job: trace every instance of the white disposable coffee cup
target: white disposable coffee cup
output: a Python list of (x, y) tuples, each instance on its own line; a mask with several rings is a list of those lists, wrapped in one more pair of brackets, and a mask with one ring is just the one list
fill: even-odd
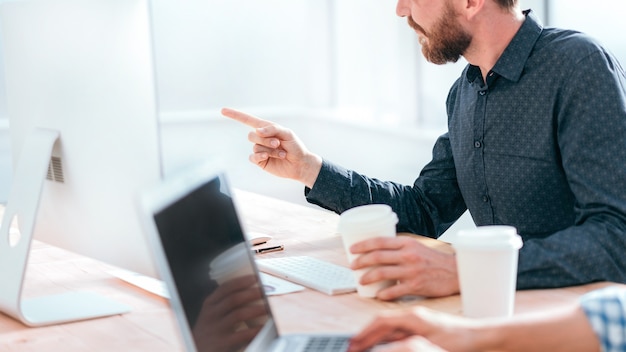
[[(390, 206), (382, 204), (370, 204), (352, 208), (346, 211), (341, 214), (338, 226), (338, 232), (340, 233), (349, 262), (351, 263), (358, 255), (352, 254), (349, 249), (355, 243), (368, 239), (378, 237), (396, 237), (396, 225), (398, 221), (397, 215), (393, 212)], [(357, 284), (357, 291), (360, 296), (365, 297), (375, 297), (379, 290), (395, 284), (394, 280), (386, 280), (364, 285), (359, 284), (360, 279), (365, 273), (374, 267), (364, 268), (366, 269), (353, 270)]]
[(456, 252), (457, 264), (460, 286), (463, 314), (468, 317), (476, 318), (493, 317), (507, 317), (513, 314), (514, 307), (517, 275), (518, 253), (522, 245), (522, 241), (515, 228), (510, 226), (481, 226), (471, 230), (460, 230), (452, 244)]

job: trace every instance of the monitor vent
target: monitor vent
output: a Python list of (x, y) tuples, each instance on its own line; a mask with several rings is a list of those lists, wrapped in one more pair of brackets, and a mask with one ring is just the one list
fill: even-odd
[(60, 183), (64, 183), (64, 178), (62, 165), (61, 158), (59, 157), (52, 156), (49, 165), (46, 178), (51, 181), (60, 182)]

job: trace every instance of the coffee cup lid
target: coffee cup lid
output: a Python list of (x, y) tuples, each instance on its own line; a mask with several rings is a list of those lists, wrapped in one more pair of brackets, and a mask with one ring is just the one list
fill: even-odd
[(456, 248), (479, 249), (486, 249), (484, 250), (507, 248), (519, 249), (523, 245), (521, 237), (517, 233), (516, 227), (501, 225), (493, 225), (489, 226), (480, 226), (475, 229), (459, 231), (451, 245)]
[(390, 221), (395, 225), (398, 221), (397, 216), (390, 206), (385, 204), (367, 204), (369, 205), (358, 206), (344, 211), (340, 216), (338, 227), (339, 231), (348, 227), (354, 228), (355, 227), (370, 226), (377, 223)]

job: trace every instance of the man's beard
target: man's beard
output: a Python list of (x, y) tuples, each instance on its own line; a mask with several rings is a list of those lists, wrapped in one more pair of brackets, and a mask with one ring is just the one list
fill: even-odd
[(465, 32), (456, 20), (454, 10), (448, 6), (440, 19), (435, 24), (429, 34), (409, 16), (407, 19), (410, 26), (415, 30), (419, 32), (428, 39), (421, 42), (423, 56), (430, 62), (440, 65), (450, 62), (454, 63), (463, 55), (469, 46), (472, 40), (471, 35)]

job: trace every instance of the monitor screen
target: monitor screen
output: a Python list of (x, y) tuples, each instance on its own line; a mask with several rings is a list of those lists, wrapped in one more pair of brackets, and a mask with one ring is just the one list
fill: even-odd
[[(31, 155), (22, 152), (33, 131), (42, 129), (59, 132), (51, 153), (50, 168), (40, 193), (34, 229), (34, 238), (129, 270), (156, 277), (156, 270), (138, 218), (135, 199), (142, 189), (161, 180), (160, 146), (149, 4), (147, 0), (34, 0), (3, 2), (0, 6), (0, 20), (5, 66), (7, 104), (14, 168), (20, 163), (35, 163)], [(24, 174), (12, 177), (14, 185), (34, 176)]]

